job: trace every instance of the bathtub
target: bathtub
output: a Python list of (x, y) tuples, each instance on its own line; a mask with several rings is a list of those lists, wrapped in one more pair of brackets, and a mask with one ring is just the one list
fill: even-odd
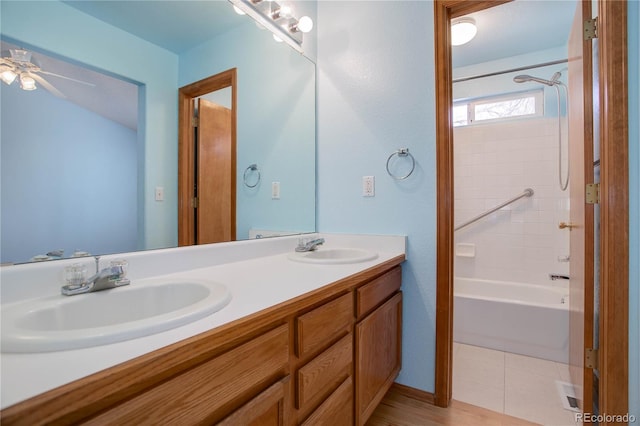
[(565, 363), (568, 363), (569, 321), (569, 310), (568, 289), (512, 282), (492, 281), (456, 277), (454, 283), (454, 341), (514, 353)]

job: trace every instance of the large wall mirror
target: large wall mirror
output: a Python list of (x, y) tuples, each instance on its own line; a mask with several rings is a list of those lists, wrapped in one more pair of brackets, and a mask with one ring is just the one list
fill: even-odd
[[(315, 63), (272, 37), (246, 16), (236, 15), (228, 1), (1, 1), (1, 33), (3, 57), (10, 57), (12, 50), (27, 50), (42, 71), (35, 79), (36, 90), (24, 90), (19, 78), (10, 85), (1, 82), (2, 233), (1, 263), (17, 263), (89, 253), (94, 255), (178, 246), (178, 89), (233, 68), (237, 72), (236, 216), (236, 239), (315, 231)], [(120, 83), (99, 96), (102, 83), (92, 79), (91, 73), (115, 78)], [(90, 94), (84, 105), (73, 96), (74, 86)], [(86, 105), (91, 103), (107, 105), (101, 113)], [(272, 197), (273, 182), (278, 182), (280, 196)], [(118, 98), (126, 98), (130, 109), (125, 111)], [(252, 164), (258, 167), (260, 179), (257, 183)], [(61, 93), (48, 89), (47, 82)], [(244, 184), (246, 168), (249, 184)]]

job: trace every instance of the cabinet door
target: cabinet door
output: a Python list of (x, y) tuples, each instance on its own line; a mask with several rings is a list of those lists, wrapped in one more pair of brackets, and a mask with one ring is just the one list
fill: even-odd
[(356, 425), (364, 425), (398, 375), (401, 365), (401, 338), (402, 316), (402, 293), (399, 292), (356, 325)]
[(286, 383), (289, 379), (288, 375), (285, 379), (276, 383), (264, 391), (219, 423), (220, 426), (282, 426), (286, 424), (285, 419), (285, 409), (284, 405), (286, 393)]

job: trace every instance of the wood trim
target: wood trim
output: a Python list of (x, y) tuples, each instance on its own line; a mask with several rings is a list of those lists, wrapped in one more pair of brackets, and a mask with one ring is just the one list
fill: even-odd
[(453, 181), (453, 138), (451, 108), (453, 103), (452, 92), (452, 82), (451, 47), (449, 26), (452, 18), (509, 2), (509, 0), (482, 1), (466, 0), (437, 0), (434, 4), (436, 109), (436, 154), (437, 232), (436, 243), (437, 247), (436, 284), (436, 349), (435, 372), (435, 405), (442, 407), (448, 407), (452, 397), (453, 304), (453, 227), (454, 196)]
[(430, 404), (435, 406), (435, 395), (429, 392), (421, 390), (395, 382), (394, 381), (391, 388), (396, 392), (407, 397), (412, 399)]
[(237, 165), (236, 161), (237, 143), (237, 70), (234, 68), (179, 88), (178, 135), (178, 246), (195, 245), (195, 219), (191, 200), (193, 196), (193, 189), (196, 179), (194, 169), (195, 163), (194, 142), (191, 121), (194, 113), (192, 99), (214, 91), (228, 87), (232, 87), (231, 135), (232, 153), (232, 191), (231, 195), (232, 211), (232, 240), (236, 240), (236, 197)]
[(628, 410), (628, 355), (629, 221), (628, 150), (627, 19), (627, 1), (598, 1), (598, 22), (600, 93), (601, 208), (600, 319), (600, 351), (599, 356), (600, 384), (599, 407), (600, 413), (613, 414), (626, 414)]
[(434, 5), (436, 105), (436, 130), (437, 230), (436, 243), (437, 247), (436, 284), (436, 323), (435, 386), (434, 401), (437, 406), (448, 407), (452, 397), (453, 318), (453, 213), (453, 145), (452, 122), (450, 107), (453, 103), (450, 38), (449, 25), (451, 17), (451, 8), (457, 5), (449, 1), (436, 1)]

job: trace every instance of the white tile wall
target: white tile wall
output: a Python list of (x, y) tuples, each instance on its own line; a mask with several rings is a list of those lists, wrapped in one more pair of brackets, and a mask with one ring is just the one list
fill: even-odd
[[(522, 282), (547, 285), (567, 285), (549, 280), (549, 273), (569, 274), (568, 262), (559, 262), (557, 257), (569, 255), (569, 230), (559, 230), (558, 223), (569, 219), (569, 192), (560, 190), (558, 183), (558, 161), (557, 118), (536, 118), (508, 122), (454, 128), (455, 224), (461, 223), (521, 193), (526, 188), (532, 188), (535, 193), (532, 197), (522, 199), (474, 224), (455, 232), (455, 243), (473, 243), (476, 247), (476, 258), (455, 257), (455, 276)], [(566, 130), (563, 129), (563, 145), (567, 147)]]

